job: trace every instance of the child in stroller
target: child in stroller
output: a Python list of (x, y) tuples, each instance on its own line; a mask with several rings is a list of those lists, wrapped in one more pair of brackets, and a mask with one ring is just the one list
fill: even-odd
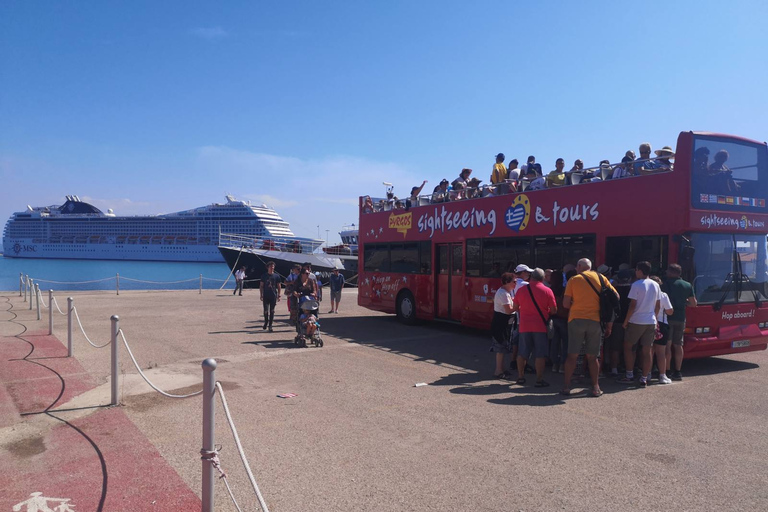
[(299, 347), (306, 347), (308, 341), (319, 347), (323, 347), (323, 342), (319, 330), (320, 325), (317, 319), (317, 314), (319, 310), (319, 302), (309, 296), (302, 296), (299, 300), (299, 308), (301, 312), (298, 318), (297, 326), (297, 335), (294, 341)]

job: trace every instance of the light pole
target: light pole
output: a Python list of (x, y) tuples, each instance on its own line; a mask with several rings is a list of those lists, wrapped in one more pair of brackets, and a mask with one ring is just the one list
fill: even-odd
[(330, 246), (329, 245), (328, 236), (329, 238), (329, 229), (324, 230), (326, 231), (326, 247)]

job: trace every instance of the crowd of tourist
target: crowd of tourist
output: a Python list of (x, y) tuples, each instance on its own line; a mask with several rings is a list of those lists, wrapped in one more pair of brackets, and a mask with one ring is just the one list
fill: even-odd
[[(644, 260), (631, 269), (628, 264), (622, 264), (617, 271), (603, 264), (593, 271), (591, 260), (584, 258), (559, 270), (531, 268), (524, 264), (516, 265), (514, 272), (502, 273), (500, 287), (494, 296), (494, 314), (491, 324), (492, 344), (490, 351), (496, 354), (495, 378), (512, 381), (519, 385), (525, 385), (527, 371), (535, 373), (535, 387), (549, 387), (545, 379), (546, 367), (550, 364), (552, 373), (564, 373), (564, 384), (560, 394), (570, 395), (572, 378), (576, 372), (590, 381), (590, 394), (596, 398), (603, 394), (599, 384), (599, 376), (608, 375), (620, 383), (647, 387), (653, 378), (660, 384), (668, 384), (675, 380), (682, 380), (683, 340), (686, 307), (697, 305), (692, 286), (681, 278), (682, 268), (676, 264), (670, 264), (664, 280), (650, 274), (652, 265)], [(605, 318), (605, 294), (615, 295), (617, 307), (613, 316)], [(512, 358), (505, 370), (506, 354)], [(528, 364), (533, 358), (533, 368)]]
[(565, 170), (565, 161), (562, 157), (555, 160), (555, 170), (544, 173), (541, 166), (533, 155), (529, 156), (524, 164), (518, 168), (518, 159), (512, 159), (505, 165), (506, 156), (502, 153), (497, 154), (491, 172), (489, 183), (482, 185), (483, 180), (472, 176), (473, 170), (465, 167), (453, 181), (444, 178), (435, 186), (431, 195), (427, 197), (421, 196), (426, 180), (419, 186), (412, 187), (409, 197), (404, 200), (397, 198), (391, 185), (387, 190), (387, 197), (374, 204), (370, 196), (365, 196), (363, 208), (364, 213), (383, 210), (404, 210), (427, 203), (431, 204), (458, 200), (501, 195), (520, 192), (562, 187), (593, 182), (648, 175), (673, 170), (675, 154), (671, 147), (666, 146), (654, 152), (656, 156), (652, 157), (652, 149), (650, 143), (642, 143), (639, 147), (639, 159), (633, 150), (627, 151), (619, 164), (611, 164), (609, 160), (602, 160), (597, 167), (585, 168), (582, 159), (576, 159), (569, 170)]

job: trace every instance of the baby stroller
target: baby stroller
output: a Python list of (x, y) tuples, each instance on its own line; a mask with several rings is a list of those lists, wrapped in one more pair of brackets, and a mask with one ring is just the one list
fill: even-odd
[(295, 344), (301, 347), (306, 347), (308, 342), (313, 344), (318, 347), (323, 347), (323, 342), (319, 329), (320, 325), (317, 320), (317, 315), (319, 311), (319, 302), (308, 296), (304, 296), (299, 299), (298, 310), (299, 308), (299, 314), (296, 325), (297, 335), (294, 340)]

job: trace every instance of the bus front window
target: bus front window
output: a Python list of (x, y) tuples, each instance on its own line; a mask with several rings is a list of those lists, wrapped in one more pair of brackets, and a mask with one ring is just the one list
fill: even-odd
[(693, 285), (697, 300), (702, 304), (749, 302), (766, 299), (766, 283), (768, 283), (767, 267), (768, 249), (765, 235), (735, 234), (716, 234), (694, 233), (690, 238), (695, 251), (693, 259), (694, 266), (693, 273), (694, 277)]

